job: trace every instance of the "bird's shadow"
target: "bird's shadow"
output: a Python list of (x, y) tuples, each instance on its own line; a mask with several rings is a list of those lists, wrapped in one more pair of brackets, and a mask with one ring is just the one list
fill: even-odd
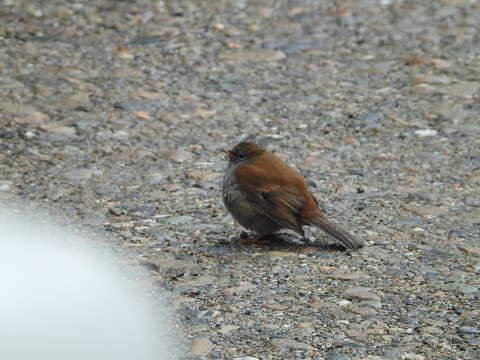
[(260, 248), (267, 251), (273, 251), (277, 250), (286, 251), (299, 252), (311, 250), (321, 250), (333, 252), (346, 251), (343, 246), (333, 243), (325, 243), (318, 241), (311, 241), (309, 240), (305, 241), (294, 234), (284, 233), (279, 233), (275, 234), (260, 237), (256, 236), (246, 236), (243, 234), (232, 239), (230, 243), (233, 248)]

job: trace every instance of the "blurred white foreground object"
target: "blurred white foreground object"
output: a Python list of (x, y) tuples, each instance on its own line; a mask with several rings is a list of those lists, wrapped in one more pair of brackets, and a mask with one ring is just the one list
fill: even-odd
[(150, 302), (136, 293), (142, 293), (118, 271), (116, 266), (96, 249), (86, 246), (86, 240), (54, 225), (33, 224), (31, 218), (21, 215), (11, 216), (12, 211), (4, 206), (0, 211), (0, 359), (5, 360), (154, 360), (173, 359), (177, 346), (165, 313), (154, 311)]

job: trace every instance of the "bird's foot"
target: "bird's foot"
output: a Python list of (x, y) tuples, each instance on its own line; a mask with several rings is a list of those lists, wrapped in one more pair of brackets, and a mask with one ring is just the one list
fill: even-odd
[(311, 238), (303, 237), (300, 241), (301, 245), (308, 246), (315, 245), (315, 240), (309, 239)]
[(242, 231), (239, 236), (232, 239), (232, 245), (237, 246), (241, 246), (242, 243), (255, 243), (261, 241), (268, 236), (253, 233), (249, 233), (245, 231)]

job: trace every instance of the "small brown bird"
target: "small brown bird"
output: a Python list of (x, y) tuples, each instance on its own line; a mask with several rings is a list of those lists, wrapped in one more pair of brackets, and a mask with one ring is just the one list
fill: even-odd
[(308, 190), (304, 178), (279, 158), (259, 145), (252, 142), (241, 142), (231, 150), (220, 150), (229, 156), (229, 164), (223, 179), (223, 196), (224, 204), (235, 219), (244, 227), (257, 233), (262, 236), (272, 234), (282, 229), (291, 229), (305, 238), (305, 233), (301, 226), (315, 226), (319, 227), (339, 241), (348, 249), (355, 250), (363, 246), (361, 241), (345, 230), (327, 220), (318, 207), (317, 201)]

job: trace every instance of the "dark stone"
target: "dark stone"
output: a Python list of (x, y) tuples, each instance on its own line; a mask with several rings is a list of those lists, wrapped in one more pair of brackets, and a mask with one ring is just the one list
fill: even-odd
[(161, 42), (163, 42), (167, 40), (167, 38), (163, 36), (138, 36), (128, 42), (127, 41), (127, 45), (134, 46), (142, 46), (154, 44)]

